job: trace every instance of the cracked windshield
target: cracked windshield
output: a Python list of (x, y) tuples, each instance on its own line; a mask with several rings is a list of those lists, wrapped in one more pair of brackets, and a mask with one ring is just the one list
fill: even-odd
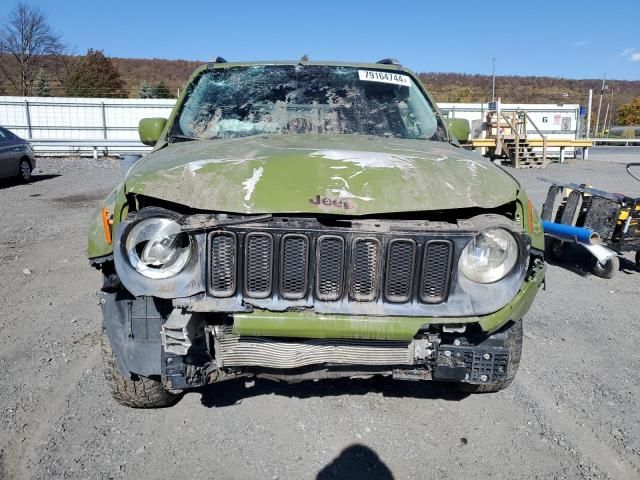
[(173, 130), (174, 138), (212, 139), (241, 137), (262, 134), (354, 134), (413, 139), (425, 139), (446, 141), (446, 133), (431, 104), (409, 76), (391, 71), (379, 71), (339, 66), (270, 65), (266, 66), (240, 67), (205, 71), (194, 83), (182, 108)]

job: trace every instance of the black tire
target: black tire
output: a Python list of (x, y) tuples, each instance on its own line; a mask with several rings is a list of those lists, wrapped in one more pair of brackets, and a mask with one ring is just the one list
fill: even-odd
[(23, 158), (20, 162), (18, 175), (21, 182), (27, 183), (31, 180), (32, 174), (32, 168), (30, 162), (26, 159)]
[(512, 382), (518, 369), (521, 357), (523, 338), (523, 330), (522, 319), (508, 324), (502, 329), (507, 331), (507, 338), (506, 345), (509, 352), (509, 358), (506, 375), (504, 379), (492, 384), (479, 384), (459, 383), (458, 386), (461, 391), (468, 393), (490, 393), (499, 391), (509, 386)]
[(640, 269), (640, 250), (635, 252), (635, 260), (636, 268)]
[(150, 378), (139, 376), (133, 379), (122, 376), (117, 366), (105, 329), (103, 327), (102, 336), (102, 351), (104, 371), (105, 378), (110, 388), (113, 398), (119, 403), (125, 406), (136, 408), (158, 408), (170, 406), (176, 403), (179, 399), (181, 395), (171, 393), (164, 388), (160, 381)]
[(619, 257), (615, 256), (606, 261), (604, 264), (600, 263), (596, 258), (592, 269), (592, 273), (600, 278), (609, 279), (613, 278), (616, 273), (619, 269)]

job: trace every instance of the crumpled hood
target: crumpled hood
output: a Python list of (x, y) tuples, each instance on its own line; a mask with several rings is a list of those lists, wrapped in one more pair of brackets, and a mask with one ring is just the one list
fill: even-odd
[(346, 215), (361, 215), (473, 207), (494, 208), (514, 200), (519, 187), (516, 181), (504, 171), (478, 155), (445, 143), (422, 140), (404, 140), (352, 135), (276, 135), (209, 141), (191, 141), (172, 144), (147, 155), (130, 170), (125, 181), (125, 192), (145, 195), (203, 210), (239, 213), (326, 213)]

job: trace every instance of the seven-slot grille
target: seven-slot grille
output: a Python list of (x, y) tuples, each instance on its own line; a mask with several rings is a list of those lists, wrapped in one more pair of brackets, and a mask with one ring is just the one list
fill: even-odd
[(373, 302), (383, 296), (383, 300), (394, 303), (419, 302), (433, 304), (445, 302), (448, 294), (454, 248), (449, 240), (430, 240), (419, 242), (411, 238), (392, 238), (388, 241), (375, 237), (325, 234), (250, 232), (243, 235), (225, 231), (211, 233), (209, 240), (209, 293), (215, 297), (229, 297), (239, 293), (247, 297), (259, 299), (274, 296), (291, 301), (305, 298), (310, 294), (318, 300), (330, 302), (348, 299), (359, 302)]

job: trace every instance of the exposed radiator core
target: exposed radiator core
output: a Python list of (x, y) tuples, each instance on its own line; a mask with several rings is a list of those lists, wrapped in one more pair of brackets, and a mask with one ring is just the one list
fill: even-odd
[(300, 339), (290, 340), (272, 338), (229, 335), (222, 335), (216, 339), (216, 359), (222, 367), (239, 366), (255, 366), (284, 369), (320, 364), (381, 365), (405, 365), (413, 363), (413, 353), (409, 342), (397, 341), (362, 341), (356, 340), (322, 339), (304, 340)]

